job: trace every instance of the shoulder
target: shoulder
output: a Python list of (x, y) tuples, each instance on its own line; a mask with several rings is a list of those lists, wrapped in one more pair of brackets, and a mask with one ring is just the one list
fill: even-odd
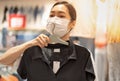
[(23, 54), (24, 57), (32, 57), (38, 54), (42, 53), (42, 51), (40, 47), (38, 46), (34, 46), (32, 47), (31, 47), (25, 50)]
[(74, 45), (76, 54), (78, 58), (86, 60), (85, 59), (87, 60), (90, 56), (91, 55), (90, 51), (86, 48), (80, 45)]
[(90, 55), (90, 52), (87, 48), (80, 45), (76, 45), (75, 43), (74, 47), (75, 45), (75, 50), (78, 52)]
[(30, 51), (36, 50), (40, 49), (38, 50), (42, 49), (38, 46), (34, 46), (30, 47), (24, 51)]
[(23, 52), (26, 53), (31, 53), (39, 51), (41, 51), (41, 48), (38, 46), (32, 46), (34, 47), (30, 47)]

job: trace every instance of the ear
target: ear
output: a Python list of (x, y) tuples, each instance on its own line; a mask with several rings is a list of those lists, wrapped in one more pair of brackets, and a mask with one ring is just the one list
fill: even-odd
[(72, 21), (70, 25), (71, 29), (73, 29), (76, 23), (75, 19), (74, 21)]

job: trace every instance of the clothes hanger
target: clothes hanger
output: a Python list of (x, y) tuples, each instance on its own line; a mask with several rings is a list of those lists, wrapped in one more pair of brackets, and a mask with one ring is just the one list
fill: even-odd
[(58, 43), (66, 45), (69, 45), (68, 42), (65, 41), (58, 37), (59, 36), (54, 35), (50, 35), (49, 37), (51, 41), (52, 42), (49, 42), (53, 44)]
[(44, 29), (40, 32), (46, 35), (50, 38), (51, 41), (49, 42), (52, 44), (61, 43), (59, 44), (69, 45), (69, 43), (63, 40), (59, 37), (58, 36), (53, 34), (52, 36), (46, 29)]

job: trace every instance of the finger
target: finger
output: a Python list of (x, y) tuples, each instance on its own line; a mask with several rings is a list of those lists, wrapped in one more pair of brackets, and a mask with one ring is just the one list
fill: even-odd
[(44, 47), (46, 43), (45, 39), (43, 35), (39, 35), (41, 36), (38, 36), (38, 41), (41, 47)]
[(44, 46), (41, 41), (39, 37), (36, 38), (38, 43), (36, 44), (42, 48), (44, 47)]
[(42, 36), (41, 34), (40, 39), (41, 40), (43, 45), (46, 46), (47, 42), (46, 38), (43, 34)]
[(41, 38), (44, 43), (45, 46), (47, 46), (49, 42), (49, 37), (43, 34)]
[(45, 35), (46, 41), (48, 44), (50, 40), (48, 36)]
[(41, 43), (45, 46), (47, 46), (49, 42), (49, 37), (43, 34), (42, 34), (38, 37), (40, 37)]
[(45, 45), (45, 41), (41, 36), (39, 39), (40, 44), (44, 47)]

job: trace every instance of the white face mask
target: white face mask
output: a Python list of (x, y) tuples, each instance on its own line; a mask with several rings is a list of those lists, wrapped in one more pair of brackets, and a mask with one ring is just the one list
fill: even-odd
[(68, 25), (70, 21), (70, 20), (57, 17), (51, 17), (53, 18), (49, 18), (48, 20), (47, 29), (49, 33), (50, 31), (50, 33), (58, 36), (59, 37), (63, 37), (66, 33), (67, 35), (68, 29)]

